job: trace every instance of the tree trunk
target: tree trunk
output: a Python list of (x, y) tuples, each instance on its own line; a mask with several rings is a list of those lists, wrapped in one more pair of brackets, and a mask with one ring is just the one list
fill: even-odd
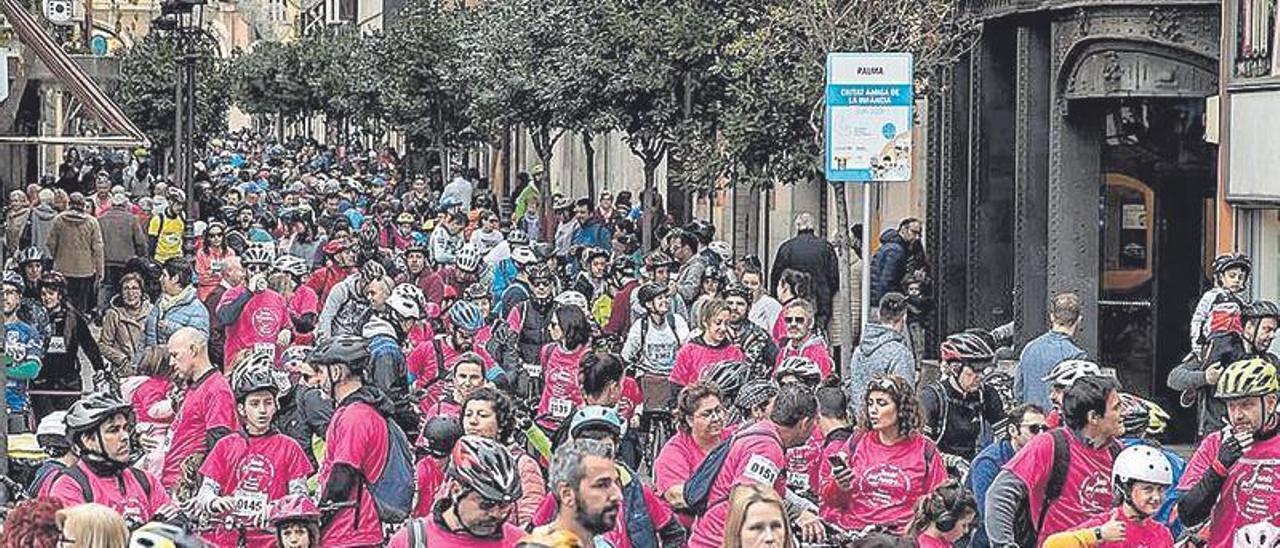
[(594, 133), (587, 130), (582, 132), (582, 136), (587, 168), (586, 174), (587, 190), (587, 196), (594, 200), (597, 196), (596, 182), (594, 170), (595, 164), (595, 149), (593, 141)]
[(641, 195), (642, 207), (641, 229), (642, 247), (646, 254), (655, 247), (653, 240), (653, 228), (656, 212), (653, 206), (655, 202), (654, 196), (656, 192), (656, 171), (660, 158), (656, 161), (649, 158), (644, 158), (643, 168), (645, 183), (644, 190)]
[(552, 209), (553, 201), (551, 197), (551, 187), (550, 183), (551, 163), (554, 145), (560, 134), (547, 125), (543, 124), (536, 126), (535, 130), (531, 131), (530, 136), (535, 150), (542, 164), (543, 176), (538, 182), (539, 198), (542, 204), (542, 215), (543, 219), (542, 226), (545, 241), (553, 241), (555, 232), (552, 222), (555, 218)]
[[(835, 239), (838, 256), (840, 260), (840, 271), (842, 294), (838, 305), (838, 318), (842, 319), (845, 327), (840, 341), (843, 369), (843, 374), (847, 379), (850, 360), (855, 343), (860, 333), (860, 314), (854, 314), (854, 291), (861, 292), (861, 282), (855, 284), (853, 266), (856, 255), (850, 246), (849, 237), (849, 204), (852, 184), (844, 183), (837, 190), (836, 222), (838, 226)], [(833, 322), (837, 317), (833, 313)]]

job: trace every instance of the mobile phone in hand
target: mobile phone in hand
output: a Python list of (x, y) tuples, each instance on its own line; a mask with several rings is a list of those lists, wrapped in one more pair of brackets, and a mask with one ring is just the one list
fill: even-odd
[(841, 454), (832, 454), (827, 457), (832, 469), (832, 475), (843, 473), (849, 468)]

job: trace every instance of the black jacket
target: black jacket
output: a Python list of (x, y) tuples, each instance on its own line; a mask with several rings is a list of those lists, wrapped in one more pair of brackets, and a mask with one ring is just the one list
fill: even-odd
[(870, 265), (870, 306), (876, 306), (883, 295), (889, 292), (904, 292), (901, 283), (907, 272), (908, 262), (908, 244), (902, 238), (896, 229), (887, 229), (880, 236), (881, 246), (873, 256)]
[(832, 318), (832, 299), (840, 286), (840, 264), (833, 246), (824, 239), (817, 237), (812, 230), (802, 231), (793, 238), (783, 243), (777, 251), (770, 275), (772, 291), (775, 295), (782, 272), (788, 269), (793, 269), (809, 274), (812, 278), (813, 288), (816, 299), (817, 317)]
[(311, 449), (313, 436), (324, 439), (328, 424), (334, 412), (332, 402), (326, 399), (318, 389), (305, 386), (296, 386), (279, 398), (279, 410), (274, 420), (275, 427), (282, 433), (297, 441), (303, 448), (312, 464), (316, 464), (314, 453)]
[(49, 311), (50, 327), (50, 338), (45, 341), (45, 353), (40, 374), (32, 383), (33, 388), (48, 390), (82, 390), (79, 356), (82, 350), (95, 372), (106, 368), (98, 345), (89, 329), (89, 320), (81, 313), (65, 304), (59, 310)]

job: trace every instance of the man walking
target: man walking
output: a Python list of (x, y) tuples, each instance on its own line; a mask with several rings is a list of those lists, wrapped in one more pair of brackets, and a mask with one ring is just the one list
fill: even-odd
[(1034, 404), (1044, 409), (1052, 409), (1048, 384), (1042, 381), (1059, 362), (1072, 359), (1085, 359), (1085, 352), (1076, 345), (1072, 339), (1082, 320), (1080, 298), (1072, 292), (1055, 295), (1051, 304), (1049, 318), (1051, 325), (1050, 330), (1028, 343), (1021, 353), (1014, 381), (1014, 391), (1018, 401)]
[(914, 242), (919, 238), (922, 232), (922, 223), (917, 218), (906, 218), (901, 221), (897, 229), (887, 229), (880, 236), (881, 246), (871, 259), (870, 288), (870, 302), (878, 302), (883, 295), (889, 292), (906, 293), (902, 283), (910, 272), (909, 265)]
[(105, 272), (98, 301), (100, 311), (105, 313), (112, 298), (119, 293), (119, 283), (125, 272), (126, 265), (130, 258), (145, 256), (147, 251), (147, 240), (136, 218), (129, 208), (129, 200), (122, 190), (118, 189), (110, 195), (110, 205), (98, 219), (103, 239)]
[(845, 385), (846, 391), (850, 396), (851, 416), (864, 417), (861, 411), (864, 405), (866, 387), (873, 376), (880, 374), (891, 374), (901, 376), (914, 386), (917, 377), (915, 357), (905, 337), (907, 298), (902, 294), (890, 292), (881, 298), (879, 304), (879, 323), (868, 323), (860, 343), (854, 350), (850, 364), (849, 377)]
[[(824, 332), (828, 329), (832, 315), (834, 294), (839, 290), (839, 262), (833, 246), (826, 239), (816, 236), (813, 216), (806, 212), (798, 215), (795, 220), (796, 236), (781, 245), (776, 253), (770, 277), (776, 294), (777, 285), (782, 273), (788, 269), (793, 269), (809, 274), (813, 282), (816, 305), (815, 326)], [(873, 300), (880, 297), (873, 295)]]
[(67, 283), (67, 299), (74, 308), (91, 316), (96, 304), (95, 279), (102, 279), (104, 272), (104, 247), (102, 231), (97, 219), (85, 212), (86, 202), (82, 195), (76, 194), (71, 199), (69, 209), (55, 216), (46, 245), (53, 260), (53, 269), (65, 276)]

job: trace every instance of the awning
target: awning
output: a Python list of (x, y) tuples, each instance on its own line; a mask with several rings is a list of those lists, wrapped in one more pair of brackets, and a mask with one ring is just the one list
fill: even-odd
[[(150, 146), (148, 138), (103, 91), (54, 41), (44, 30), (32, 14), (16, 0), (0, 0), (0, 9), (16, 32), (21, 43), (32, 50), (73, 96), (101, 123), (106, 134), (100, 137), (48, 136), (0, 136), (0, 143), (35, 144), (91, 145), (111, 147), (124, 147)], [(21, 100), (15, 96), (8, 100)]]

